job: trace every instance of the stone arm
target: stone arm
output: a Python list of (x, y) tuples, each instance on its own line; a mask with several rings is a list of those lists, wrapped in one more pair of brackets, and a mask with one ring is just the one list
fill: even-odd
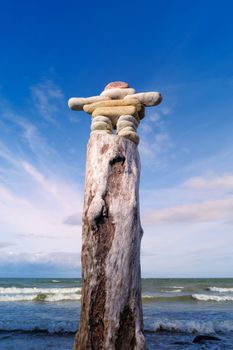
[(158, 92), (148, 92), (136, 93), (135, 89), (129, 87), (127, 83), (121, 82), (114, 82), (107, 85), (104, 90), (100, 95), (84, 98), (70, 98), (68, 102), (69, 108), (76, 111), (84, 111), (92, 115), (92, 120), (91, 133), (101, 133), (103, 132), (111, 134), (113, 129), (117, 129), (117, 133), (118, 135), (129, 139), (138, 145), (139, 141), (139, 138), (136, 131), (141, 119), (143, 119), (145, 107), (157, 106), (162, 100), (162, 95)]

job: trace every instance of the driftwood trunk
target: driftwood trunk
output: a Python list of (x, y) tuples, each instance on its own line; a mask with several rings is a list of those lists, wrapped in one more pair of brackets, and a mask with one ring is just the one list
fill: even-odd
[(139, 192), (140, 161), (137, 146), (129, 140), (119, 136), (102, 133), (94, 133), (90, 138), (88, 145), (87, 156), (83, 221), (82, 271), (83, 283), (81, 307), (81, 313), (79, 329), (76, 335), (74, 348), (80, 350), (142, 350), (146, 349), (145, 339), (143, 333), (143, 320), (141, 298), (140, 246), (141, 238), (143, 233), (140, 222), (139, 203)]

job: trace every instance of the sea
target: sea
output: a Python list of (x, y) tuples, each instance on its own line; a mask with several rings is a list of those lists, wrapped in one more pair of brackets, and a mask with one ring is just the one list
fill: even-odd
[[(220, 349), (233, 350), (233, 279), (142, 279), (142, 294), (144, 317), (144, 327), (148, 350), (171, 350), (180, 349), (184, 350), (205, 349), (215, 350)], [(64, 279), (60, 278), (42, 279), (7, 279), (0, 279), (0, 350), (71, 350), (73, 346), (74, 335), (79, 323), (81, 290), (81, 279)], [(198, 335), (207, 336), (214, 336), (213, 341), (202, 338), (200, 343), (193, 342)]]

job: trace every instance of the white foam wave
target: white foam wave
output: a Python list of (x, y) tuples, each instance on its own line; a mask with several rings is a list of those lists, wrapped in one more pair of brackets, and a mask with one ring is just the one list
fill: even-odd
[(70, 294), (66, 293), (65, 294), (61, 293), (53, 294), (46, 294), (40, 293), (38, 294), (30, 294), (2, 295), (0, 297), (0, 302), (9, 302), (28, 301), (41, 301), (52, 302), (70, 300), (80, 300), (82, 295), (74, 293)]
[(54, 283), (59, 283), (61, 281), (57, 280), (55, 280), (55, 279), (51, 281)]
[(194, 299), (201, 301), (214, 301), (218, 302), (227, 301), (233, 301), (233, 296), (226, 295), (222, 296), (216, 295), (197, 294), (193, 294), (192, 297)]
[(0, 287), (0, 302), (6, 302), (29, 301), (51, 301), (76, 300), (80, 300), (81, 296), (80, 291), (81, 293), (81, 288), (77, 287), (63, 288), (39, 288), (35, 287), (29, 288), (7, 287)]
[(183, 320), (171, 320), (165, 319), (163, 320), (159, 320), (155, 322), (155, 331), (179, 332), (188, 333), (197, 333), (212, 334), (218, 332), (232, 332), (233, 330), (233, 321), (231, 320), (219, 321), (209, 321), (205, 322), (205, 321)]
[(30, 301), (34, 300), (36, 296), (33, 294), (31, 295), (1, 295), (0, 298), (0, 302), (9, 302), (26, 301)]
[(184, 287), (182, 286), (172, 286), (168, 288), (180, 289), (184, 289)]
[(63, 294), (70, 293), (79, 293), (81, 292), (81, 288), (77, 287), (65, 288), (39, 288), (35, 287), (31, 288), (24, 287), (26, 288), (10, 287), (0, 287), (0, 295), (11, 294), (36, 294), (36, 295), (40, 293), (46, 294), (50, 294), (63, 293)]
[(155, 298), (155, 295), (143, 294), (142, 297), (144, 299), (150, 299)]
[(58, 294), (54, 295), (47, 295), (45, 299), (45, 301), (49, 301), (52, 302), (56, 301), (71, 300), (79, 300), (81, 299), (81, 295), (75, 294)]
[(161, 292), (170, 293), (177, 293), (182, 292), (182, 289), (174, 289), (172, 290), (164, 290)]
[(233, 292), (233, 288), (231, 287), (232, 288), (220, 287), (210, 287), (207, 289), (213, 292), (225, 293), (229, 292)]

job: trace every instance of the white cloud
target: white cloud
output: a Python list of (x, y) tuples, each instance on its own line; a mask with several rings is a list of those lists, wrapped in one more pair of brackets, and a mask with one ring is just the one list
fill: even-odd
[(54, 82), (50, 81), (46, 81), (44, 82), (31, 87), (32, 95), (34, 100), (35, 106), (38, 110), (41, 116), (48, 122), (55, 124), (57, 124), (57, 115), (63, 104), (64, 98), (63, 92), (62, 91)]
[(168, 161), (172, 155), (171, 149), (175, 146), (174, 145), (171, 139), (170, 135), (164, 115), (170, 114), (171, 109), (167, 107), (163, 106), (163, 109), (160, 105), (158, 109), (150, 108), (146, 109), (146, 116), (139, 126), (138, 130), (140, 137), (139, 151), (142, 157), (141, 158), (143, 165), (155, 168), (163, 168), (167, 166)]
[(140, 139), (140, 146), (139, 144), (140, 153), (142, 156), (142, 160), (145, 161), (145, 159), (148, 163), (159, 166), (165, 163), (166, 153), (172, 146), (172, 143), (169, 135), (168, 132), (162, 131), (158, 131), (155, 135), (149, 138), (147, 138), (144, 134)]
[[(44, 251), (48, 251), (55, 247), (70, 250), (75, 246), (78, 252), (81, 248), (81, 229), (80, 224), (75, 227), (70, 225), (64, 225), (64, 218), (68, 217), (74, 212), (80, 213), (81, 218), (82, 199), (77, 183), (69, 181), (67, 178), (59, 177), (59, 173), (54, 173), (48, 168), (46, 173), (41, 171), (39, 168), (25, 160), (19, 159), (15, 156), (5, 147), (1, 155), (10, 163), (12, 171), (1, 172), (0, 197), (0, 210), (1, 214), (0, 218), (1, 236), (6, 235), (11, 238), (13, 243), (17, 243), (13, 250), (20, 251), (25, 244), (31, 252), (41, 246)], [(43, 237), (48, 239), (46, 246), (44, 243)], [(23, 243), (22, 247), (22, 237), (24, 237)]]
[[(45, 139), (41, 134), (38, 127), (25, 118), (15, 113), (6, 102), (0, 104), (5, 123), (11, 127), (21, 127), (17, 131), (16, 147), (9, 148), (6, 141), (0, 141), (0, 157), (6, 162), (0, 169), (0, 212), (1, 234), (12, 233), (28, 235), (28, 238), (38, 236), (44, 236), (65, 237), (71, 235), (75, 232), (80, 232), (79, 226), (75, 229), (70, 226), (64, 226), (64, 219), (74, 212), (80, 212), (82, 205), (82, 199), (76, 182), (70, 178), (69, 173), (70, 168), (60, 158), (55, 149), (50, 147)], [(51, 83), (47, 83), (48, 95), (53, 98), (58, 99), (62, 97), (62, 92)], [(22, 141), (26, 141), (26, 144), (30, 149), (23, 147)], [(44, 86), (34, 87), (41, 90)], [(28, 160), (33, 158), (34, 164)]]
[(233, 175), (231, 174), (223, 174), (225, 175), (210, 178), (200, 177), (193, 177), (188, 180), (184, 183), (184, 186), (187, 187), (200, 190), (211, 190), (209, 189), (217, 190), (221, 189), (226, 190), (233, 190)]
[(168, 115), (171, 114), (172, 110), (172, 107), (167, 105), (162, 105), (161, 107), (161, 111), (164, 115)]
[(154, 123), (159, 121), (160, 119), (160, 114), (158, 112), (152, 111), (154, 112), (148, 113), (146, 115), (146, 119), (148, 119), (152, 122)]
[(16, 158), (12, 153), (5, 145), (4, 143), (0, 141), (0, 157), (9, 163), (14, 166), (18, 166), (18, 162)]
[(0, 256), (0, 277), (14, 277), (18, 276), (23, 277), (23, 276), (28, 277), (80, 277), (81, 264), (81, 260), (79, 252), (65, 251), (60, 251), (47, 253), (38, 251), (33, 253), (25, 252), (18, 253), (10, 252), (2, 252)]
[(41, 134), (38, 128), (35, 124), (33, 124), (26, 119), (21, 117), (22, 118), (19, 117), (14, 120), (14, 123), (18, 125), (22, 128), (23, 134), (23, 138), (32, 151), (39, 157), (47, 157), (50, 155), (54, 155), (52, 156), (58, 155), (56, 151), (50, 147), (45, 139)]
[[(147, 208), (144, 212), (144, 223), (150, 225), (157, 223), (158, 224), (168, 225), (173, 223), (192, 224), (203, 222), (216, 222), (218, 221), (230, 223), (232, 221), (233, 205), (233, 198), (232, 194), (233, 186), (233, 178), (232, 174), (214, 176), (213, 173), (211, 177), (193, 177), (188, 179), (179, 185), (172, 188), (155, 190), (151, 189), (149, 192), (144, 194), (147, 199)], [(156, 205), (156, 209), (152, 207)]]
[[(69, 216), (76, 208), (76, 212), (80, 212), (81, 202), (81, 198), (76, 186), (66, 184), (66, 182), (56, 182), (56, 179), (51, 180), (47, 180), (46, 177), (37, 170), (31, 166), (34, 172), (32, 174), (33, 180), (35, 177), (36, 183), (32, 183), (30, 187), (33, 188), (34, 196), (27, 192), (25, 195), (17, 195), (4, 185), (0, 186), (0, 210), (1, 214), (0, 221), (1, 226), (5, 228), (5, 230), (11, 232), (44, 235), (62, 236), (66, 238), (66, 235), (73, 234), (80, 231), (79, 229), (75, 230), (70, 226), (65, 227), (63, 223), (65, 217)], [(35, 199), (36, 192), (37, 194)]]
[(205, 222), (222, 221), (227, 221), (232, 218), (233, 208), (233, 197), (232, 197), (219, 200), (215, 200), (192, 204), (181, 205), (163, 209), (151, 210), (144, 214), (143, 221), (146, 225), (161, 224), (184, 223), (182, 224), (193, 223)]

